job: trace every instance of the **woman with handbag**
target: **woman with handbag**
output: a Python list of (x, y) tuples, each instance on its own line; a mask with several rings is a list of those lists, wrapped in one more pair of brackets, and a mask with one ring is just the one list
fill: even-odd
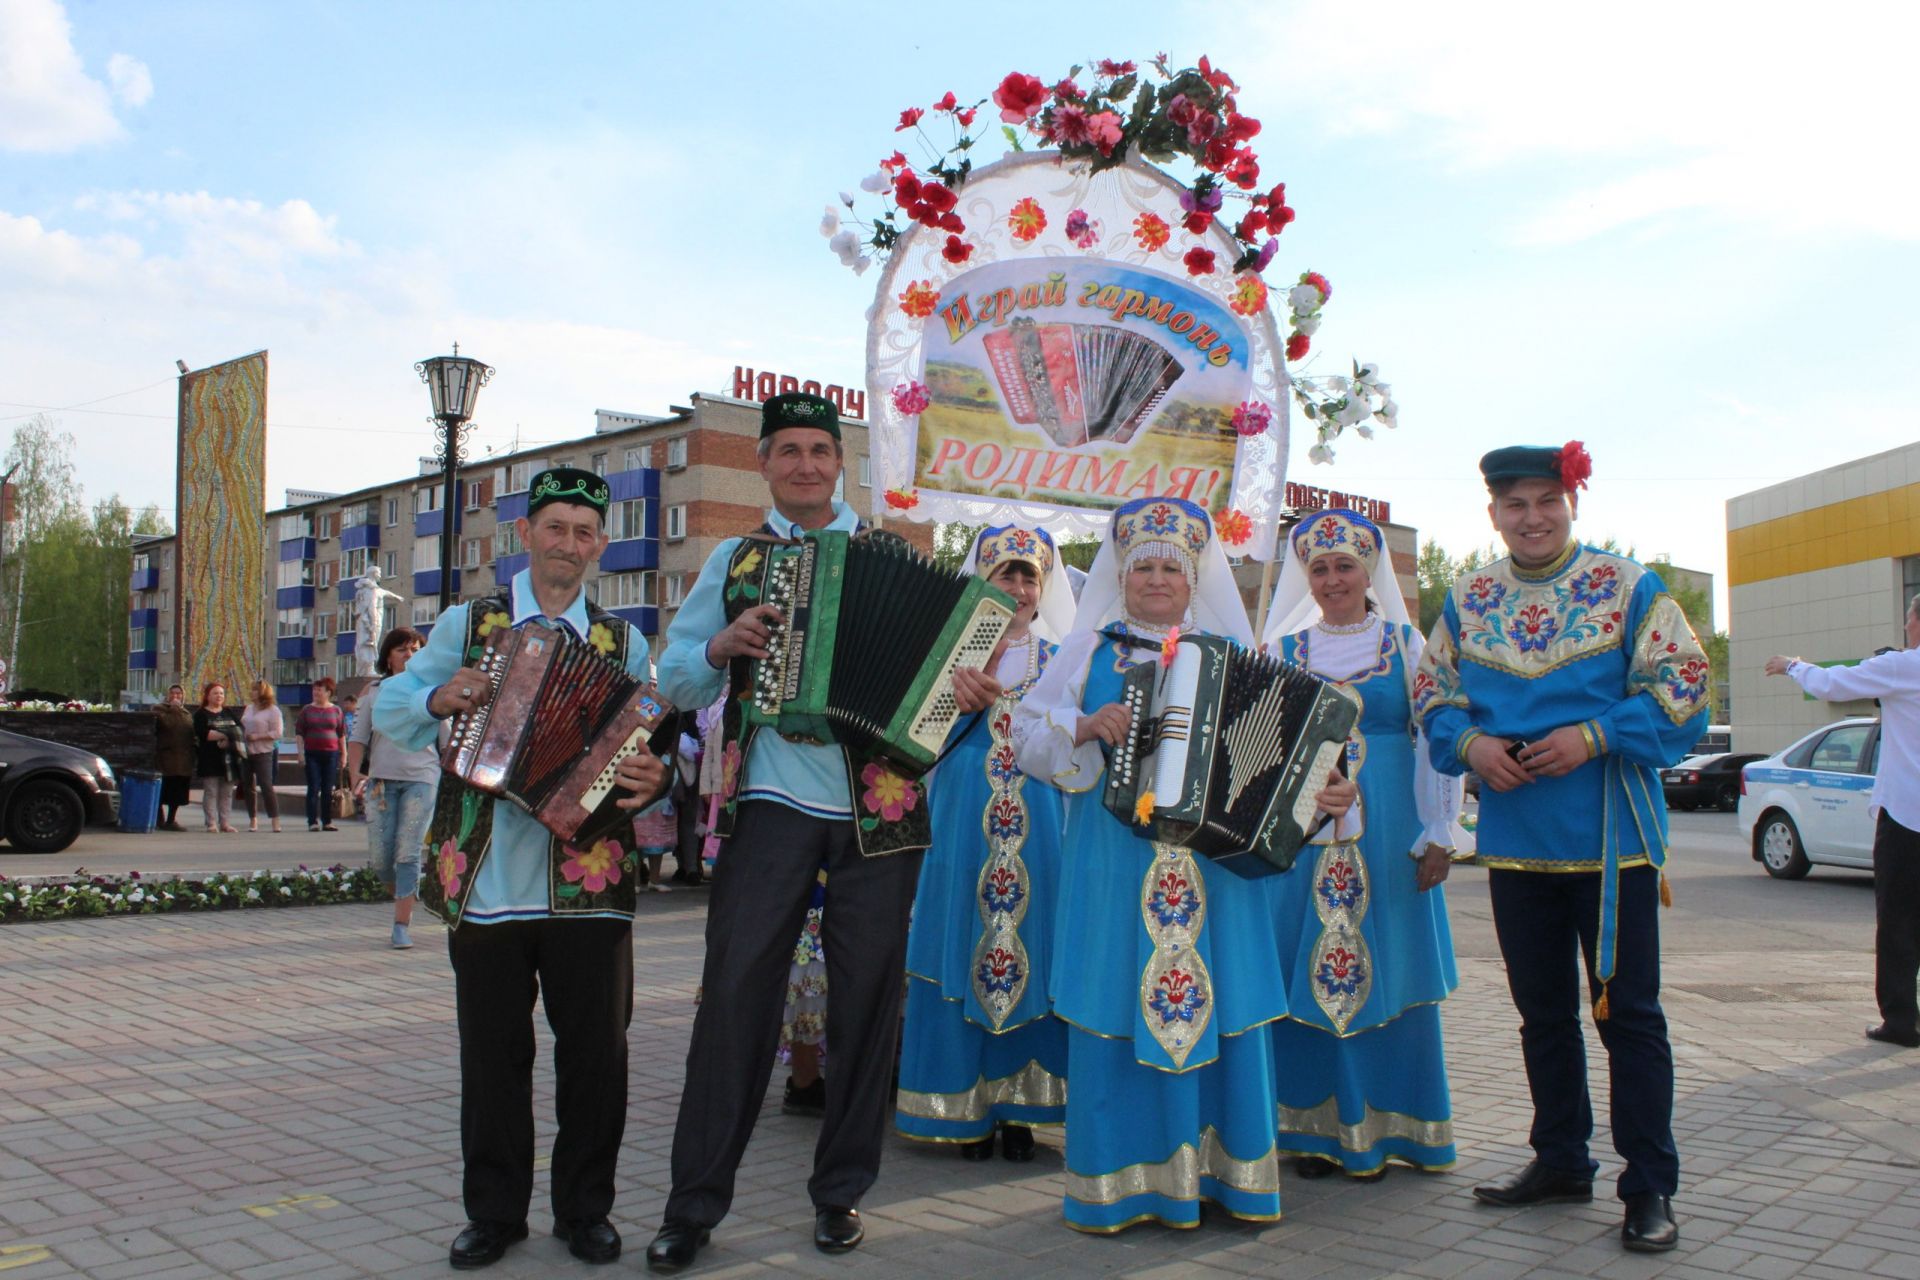
[(202, 789), (202, 802), (207, 832), (236, 833), (231, 817), (235, 785), (243, 773), (244, 729), (238, 716), (226, 706), (226, 689), (215, 681), (204, 688), (200, 707), (193, 715), (197, 775)]

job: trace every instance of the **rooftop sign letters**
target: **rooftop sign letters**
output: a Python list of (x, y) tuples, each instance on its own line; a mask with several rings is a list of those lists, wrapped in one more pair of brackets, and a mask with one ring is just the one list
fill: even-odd
[(832, 384), (824, 385), (816, 380), (802, 380), (790, 375), (735, 366), (733, 394), (735, 398), (763, 402), (777, 395), (798, 392), (826, 397), (842, 414), (863, 421), (866, 416), (866, 394), (864, 390)]

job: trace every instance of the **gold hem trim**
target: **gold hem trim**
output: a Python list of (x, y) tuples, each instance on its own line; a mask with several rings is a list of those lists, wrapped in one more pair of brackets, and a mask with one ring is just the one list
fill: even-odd
[(901, 1090), (897, 1094), (895, 1113), (919, 1119), (950, 1123), (983, 1121), (995, 1106), (1065, 1107), (1068, 1081), (1049, 1072), (1036, 1060), (1010, 1075), (989, 1081), (982, 1077), (968, 1090), (957, 1093), (940, 1094)]
[(1275, 1108), (1279, 1131), (1338, 1141), (1342, 1151), (1359, 1154), (1370, 1151), (1382, 1141), (1396, 1139), (1427, 1147), (1449, 1146), (1454, 1141), (1451, 1120), (1422, 1120), (1405, 1113), (1378, 1111), (1368, 1105), (1364, 1120), (1352, 1125), (1339, 1120), (1337, 1096), (1330, 1096), (1312, 1108), (1294, 1109), (1282, 1105)]
[[(1442, 1164), (1421, 1164), (1397, 1155), (1384, 1156), (1379, 1169), (1356, 1172), (1339, 1165), (1342, 1175), (1358, 1179), (1367, 1179), (1384, 1172), (1387, 1167), (1398, 1167), (1417, 1174), (1440, 1174), (1459, 1168), (1459, 1159)], [(1304, 1157), (1339, 1164), (1323, 1152), (1282, 1146), (1276, 1146), (1276, 1152), (1283, 1157)]]
[[(1606, 865), (1604, 860), (1587, 860), (1573, 861), (1545, 859), (1508, 858), (1480, 852), (1478, 856), (1477, 866), (1492, 869), (1552, 873), (1593, 873), (1603, 871)], [(1622, 869), (1643, 865), (1651, 865), (1651, 856), (1644, 853), (1623, 856), (1616, 865)]]
[(1206, 1198), (1200, 1192), (1200, 1183), (1205, 1177), (1248, 1195), (1280, 1194), (1278, 1159), (1274, 1146), (1251, 1160), (1239, 1160), (1226, 1151), (1213, 1125), (1201, 1132), (1199, 1146), (1183, 1142), (1166, 1161), (1136, 1163), (1106, 1174), (1088, 1175), (1066, 1171), (1065, 1196), (1086, 1205), (1111, 1205), (1136, 1195), (1153, 1194), (1171, 1200), (1193, 1203)]

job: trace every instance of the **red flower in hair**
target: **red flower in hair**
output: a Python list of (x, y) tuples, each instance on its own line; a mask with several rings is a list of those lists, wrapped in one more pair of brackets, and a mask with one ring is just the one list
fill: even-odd
[(1587, 487), (1587, 481), (1592, 473), (1592, 459), (1582, 442), (1575, 440), (1564, 445), (1560, 455), (1559, 468), (1562, 488), (1571, 493), (1578, 489)]

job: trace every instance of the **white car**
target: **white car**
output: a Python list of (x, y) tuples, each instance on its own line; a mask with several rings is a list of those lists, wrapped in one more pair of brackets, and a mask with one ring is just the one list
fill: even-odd
[(1875, 822), (1868, 812), (1877, 761), (1880, 725), (1875, 717), (1845, 719), (1815, 731), (1774, 755), (1743, 766), (1737, 816), (1750, 835), (1753, 856), (1772, 877), (1802, 879), (1814, 864), (1871, 869)]

